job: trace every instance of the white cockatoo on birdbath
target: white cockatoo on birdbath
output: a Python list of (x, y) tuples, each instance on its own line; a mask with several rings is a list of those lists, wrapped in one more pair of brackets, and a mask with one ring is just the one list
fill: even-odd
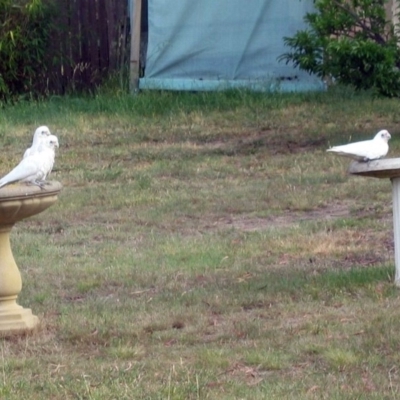
[(375, 136), (372, 140), (368, 140), (356, 142), (338, 146), (334, 146), (326, 150), (328, 152), (332, 152), (337, 154), (343, 156), (349, 157), (357, 161), (363, 161), (365, 162), (373, 160), (379, 159), (387, 155), (389, 149), (388, 142), (391, 138), (390, 133), (386, 130), (380, 130)]

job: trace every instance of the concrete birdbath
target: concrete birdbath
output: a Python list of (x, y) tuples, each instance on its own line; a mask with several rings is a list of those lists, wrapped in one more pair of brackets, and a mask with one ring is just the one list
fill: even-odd
[(382, 178), (390, 179), (392, 183), (393, 211), (394, 242), (395, 254), (395, 285), (400, 287), (400, 158), (377, 160), (366, 162), (352, 162), (349, 167), (348, 171), (350, 174), (369, 177)]
[(20, 273), (13, 256), (11, 248), (9, 235), (15, 223), (21, 220), (37, 214), (45, 210), (57, 201), (58, 193), (62, 190), (62, 185), (58, 182), (47, 182), (45, 188), (41, 189), (40, 187), (21, 184), (6, 186), (0, 189), (0, 334), (9, 333), (20, 332), (33, 329), (38, 324), (38, 318), (32, 314), (31, 310), (24, 308), (17, 304), (16, 300), (22, 288), (22, 282)]

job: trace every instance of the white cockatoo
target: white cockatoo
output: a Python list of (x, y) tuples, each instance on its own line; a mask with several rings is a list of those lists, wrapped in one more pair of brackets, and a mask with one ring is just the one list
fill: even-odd
[(37, 185), (43, 188), (45, 179), (50, 173), (54, 165), (55, 153), (55, 148), (59, 146), (58, 139), (55, 135), (50, 135), (43, 139), (42, 142), (34, 154), (24, 157), (18, 165), (10, 172), (2, 178), (0, 180), (0, 188), (8, 184), (19, 181)]
[(34, 134), (33, 137), (32, 146), (27, 149), (26, 150), (23, 156), (23, 158), (27, 157), (34, 154), (38, 149), (42, 141), (46, 138), (52, 134), (47, 126), (41, 126), (36, 129)]
[(349, 157), (357, 161), (362, 161), (367, 162), (367, 161), (379, 159), (387, 155), (389, 149), (388, 142), (391, 138), (390, 133), (386, 130), (380, 130), (375, 136), (372, 140), (367, 140), (358, 142), (350, 143), (345, 145), (330, 147), (332, 148), (325, 150), (328, 152), (333, 152), (339, 155)]

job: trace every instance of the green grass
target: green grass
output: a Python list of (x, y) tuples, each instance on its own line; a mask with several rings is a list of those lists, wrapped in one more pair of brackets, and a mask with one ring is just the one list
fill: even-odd
[(393, 284), (394, 266), (390, 181), (347, 176), (348, 160), (324, 153), (328, 145), (372, 137), (381, 127), (391, 131), (390, 158), (400, 152), (398, 100), (373, 98), (368, 94), (335, 87), (326, 93), (276, 95), (236, 91), (221, 93), (182, 93), (148, 92), (135, 96), (101, 91), (94, 97), (54, 97), (45, 102), (6, 106), (0, 115), (0, 139), (3, 150), (0, 173), (5, 173), (20, 159), (37, 125), (47, 124), (61, 141), (52, 178), (64, 184), (58, 202), (44, 213), (16, 224), (11, 234), (12, 249), (24, 281), (18, 304), (31, 308), (41, 323), (33, 333), (1, 339), (0, 398), (11, 399), (294, 399), (394, 399), (399, 397), (400, 296)]

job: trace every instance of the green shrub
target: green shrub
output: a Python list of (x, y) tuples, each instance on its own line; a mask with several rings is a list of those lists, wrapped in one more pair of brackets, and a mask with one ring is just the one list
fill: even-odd
[(0, 0), (0, 100), (8, 101), (18, 96), (24, 95), (36, 97), (41, 94), (46, 92), (46, 74), (49, 63), (47, 53), (50, 42), (53, 19), (53, 6), (50, 1), (42, 0)]
[(310, 28), (298, 32), (292, 37), (284, 37), (285, 44), (291, 48), (290, 52), (283, 54), (280, 58), (322, 78), (331, 77), (339, 83), (352, 86), (358, 89), (372, 89), (385, 96), (394, 97), (400, 97), (400, 53), (398, 45), (398, 39), (392, 22), (388, 21), (385, 11), (386, 0), (315, 0), (315, 12), (306, 14), (305, 21)]

